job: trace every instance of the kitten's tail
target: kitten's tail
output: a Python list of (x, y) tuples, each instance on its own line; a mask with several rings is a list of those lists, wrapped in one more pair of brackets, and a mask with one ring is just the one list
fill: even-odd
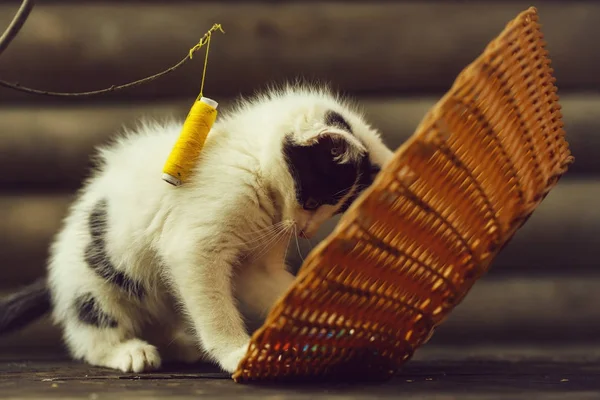
[(51, 305), (50, 293), (47, 286), (47, 279), (44, 277), (25, 287), (19, 291), (4, 298), (0, 298), (0, 336), (22, 328), (40, 318), (50, 311)]

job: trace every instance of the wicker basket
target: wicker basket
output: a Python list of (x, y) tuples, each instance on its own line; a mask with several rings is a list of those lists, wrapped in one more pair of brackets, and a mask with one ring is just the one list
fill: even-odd
[(487, 270), (497, 254), (528, 218), (573, 161), (564, 135), (562, 118), (550, 63), (534, 7), (519, 14), (472, 64), (462, 71), (449, 91), (426, 116), (411, 139), (397, 150), (392, 160), (378, 176), (375, 182), (347, 211), (332, 234), (310, 253), (291, 288), (274, 306), (263, 325), (253, 336), (249, 350), (233, 377), (238, 382), (292, 378), (340, 377), (345, 379), (390, 377), (433, 332)]

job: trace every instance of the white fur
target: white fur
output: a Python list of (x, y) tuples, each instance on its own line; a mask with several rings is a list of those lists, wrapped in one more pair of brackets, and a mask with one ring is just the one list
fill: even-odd
[[(51, 248), (49, 279), (54, 308), (54, 319), (63, 327), (65, 342), (72, 355), (91, 364), (128, 371), (140, 372), (160, 367), (161, 358), (193, 362), (205, 355), (229, 372), (233, 372), (246, 351), (249, 341), (240, 307), (262, 315), (289, 286), (294, 277), (286, 270), (285, 256), (291, 234), (301, 228), (308, 237), (338, 208), (324, 205), (312, 213), (300, 210), (296, 202), (294, 182), (285, 164), (281, 150), (283, 135), (294, 131), (297, 142), (309, 142), (325, 130), (321, 116), (328, 109), (337, 111), (350, 121), (356, 137), (342, 131), (338, 133), (354, 144), (353, 152), (368, 151), (373, 162), (384, 165), (393, 154), (381, 141), (378, 133), (363, 121), (363, 117), (326, 91), (299, 87), (288, 87), (239, 104), (233, 112), (219, 117), (209, 136), (197, 167), (189, 181), (176, 188), (161, 180), (162, 168), (180, 132), (181, 122), (143, 123), (135, 134), (126, 135), (100, 151), (100, 166), (81, 190)], [(114, 267), (143, 283), (147, 293), (141, 302), (92, 272), (82, 257), (90, 240), (88, 221), (90, 211), (101, 198), (108, 201), (108, 227), (106, 246)], [(73, 306), (75, 295), (91, 292), (104, 312), (118, 321), (118, 327), (102, 329), (79, 322)], [(356, 154), (344, 154), (340, 161), (346, 161)]]

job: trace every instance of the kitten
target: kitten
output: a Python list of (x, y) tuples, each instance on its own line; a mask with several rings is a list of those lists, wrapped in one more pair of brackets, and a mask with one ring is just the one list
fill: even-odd
[(158, 368), (164, 360), (194, 362), (204, 359), (215, 361), (224, 371), (233, 372), (248, 349), (249, 335), (244, 324), (245, 313), (264, 316), (295, 278), (286, 268), (285, 258), (289, 240), (294, 233), (310, 239), (325, 220), (346, 210), (392, 155), (377, 133), (349, 104), (326, 90), (301, 85), (271, 90), (248, 101), (241, 101), (230, 113), (220, 115), (210, 133), (200, 159), (190, 179), (178, 188), (161, 181), (162, 168), (180, 132), (181, 122), (147, 123), (99, 152), (99, 165), (78, 195), (52, 245), (48, 271), (48, 284), (54, 320), (63, 328), (65, 342), (72, 356), (92, 364), (128, 372), (141, 372)]

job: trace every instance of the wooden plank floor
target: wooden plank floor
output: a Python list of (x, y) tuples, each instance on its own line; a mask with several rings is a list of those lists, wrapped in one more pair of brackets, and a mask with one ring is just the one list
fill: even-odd
[(476, 352), (461, 348), (449, 349), (424, 348), (393, 380), (384, 383), (368, 384), (358, 382), (252, 386), (237, 384), (211, 366), (178, 367), (171, 366), (152, 374), (122, 374), (61, 359), (43, 357), (3, 356), (0, 362), (0, 399), (62, 398), (69, 399), (150, 399), (158, 398), (183, 399), (213, 398), (218, 399), (240, 398), (257, 399), (310, 399), (314, 398), (343, 399), (390, 398), (415, 399), (538, 399), (600, 399), (600, 351), (582, 347), (576, 352), (565, 350), (563, 345), (552, 348), (533, 351), (529, 348), (511, 349), (493, 348)]

